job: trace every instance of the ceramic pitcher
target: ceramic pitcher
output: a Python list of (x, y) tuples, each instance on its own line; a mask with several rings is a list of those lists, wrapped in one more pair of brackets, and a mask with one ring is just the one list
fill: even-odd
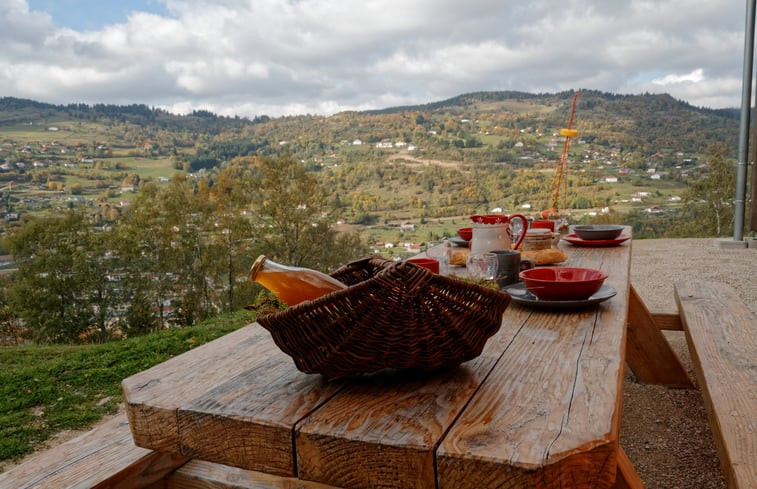
[[(472, 253), (485, 252), (496, 250), (506, 250), (519, 248), (525, 236), (528, 226), (528, 222), (524, 215), (520, 214), (513, 214), (509, 216), (498, 214), (492, 214), (488, 215), (474, 215), (470, 216), (473, 223), (472, 228), (472, 236), (470, 248)], [(522, 224), (517, 241), (513, 244), (513, 220), (520, 220)]]

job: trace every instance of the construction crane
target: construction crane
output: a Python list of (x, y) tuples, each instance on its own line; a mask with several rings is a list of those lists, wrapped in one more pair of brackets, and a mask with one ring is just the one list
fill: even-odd
[(571, 138), (577, 137), (579, 133), (572, 128), (577, 100), (579, 93), (580, 92), (576, 91), (573, 98), (569, 121), (567, 128), (560, 129), (560, 134), (565, 137), (561, 156), (556, 168), (548, 193), (547, 198), (546, 209), (541, 212), (542, 218), (547, 219), (560, 217), (559, 205), (560, 193), (562, 189), (563, 203), (565, 205), (567, 198), (567, 174), (568, 154)]

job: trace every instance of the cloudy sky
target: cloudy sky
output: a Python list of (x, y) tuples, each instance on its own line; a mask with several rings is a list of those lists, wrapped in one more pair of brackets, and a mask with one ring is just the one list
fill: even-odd
[(173, 0), (0, 0), (0, 96), (11, 96), (58, 104), (80, 103), (145, 104), (180, 113), (202, 108), (220, 114), (252, 117), (256, 115), (321, 114), (431, 102), (474, 91), (510, 90), (548, 92), (586, 88), (625, 94), (666, 93), (697, 106), (716, 108), (741, 106), (746, 1), (740, 0)]

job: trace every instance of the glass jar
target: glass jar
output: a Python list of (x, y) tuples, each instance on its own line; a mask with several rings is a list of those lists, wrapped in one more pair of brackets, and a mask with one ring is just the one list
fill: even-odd
[(528, 251), (541, 250), (550, 248), (552, 244), (552, 233), (549, 229), (543, 228), (533, 228), (528, 230), (522, 244), (522, 251)]

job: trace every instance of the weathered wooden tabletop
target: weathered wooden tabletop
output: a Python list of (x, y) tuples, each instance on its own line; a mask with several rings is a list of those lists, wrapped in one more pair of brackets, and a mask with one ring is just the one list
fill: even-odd
[(629, 296), (631, 240), (617, 247), (590, 248), (559, 244), (569, 257), (562, 265), (597, 268), (610, 274), (605, 284), (617, 289), (616, 297), (589, 308), (563, 311), (530, 309), (513, 303), (505, 312), (501, 329), (489, 340), (481, 356), (454, 369), (431, 374), (380, 374), (351, 380), (325, 381), (322, 377), (298, 372), (291, 359), (275, 346), (268, 332), (255, 323), (124, 380), (123, 387), (133, 436), (137, 446), (177, 453), (198, 459), (346, 488), (437, 488), (441, 489), (547, 487), (601, 488), (614, 486), (623, 454), (618, 442)]

